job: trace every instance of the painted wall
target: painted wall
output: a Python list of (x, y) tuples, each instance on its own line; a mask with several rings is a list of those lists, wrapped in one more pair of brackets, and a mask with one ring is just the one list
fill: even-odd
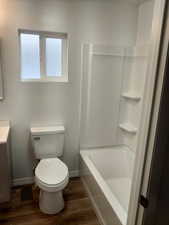
[[(5, 2), (3, 6), (3, 15), (4, 25), (0, 35), (2, 39), (3, 72), (5, 84), (5, 100), (0, 105), (0, 119), (7, 119), (11, 120), (12, 128), (12, 146), (13, 168), (13, 178), (32, 177), (32, 160), (30, 154), (29, 131), (31, 124), (53, 124), (63, 122), (66, 128), (65, 146), (63, 158), (71, 171), (78, 171), (79, 141), (79, 120), (80, 98), (80, 82), (81, 78), (80, 69), (81, 44), (84, 42), (109, 44), (118, 45), (132, 45), (136, 39), (135, 33), (137, 17), (137, 9), (135, 4), (129, 4), (125, 1), (105, 0), (107, 1), (97, 0), (39, 0), (0, 0)], [(23, 83), (20, 81), (19, 66), (19, 50), (17, 28), (63, 32), (67, 32), (69, 36), (69, 83), (62, 84), (52, 83)]]

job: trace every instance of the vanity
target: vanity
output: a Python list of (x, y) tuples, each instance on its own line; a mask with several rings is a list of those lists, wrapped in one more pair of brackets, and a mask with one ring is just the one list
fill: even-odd
[(11, 165), (10, 146), (10, 122), (8, 121), (0, 121), (0, 203), (6, 202), (10, 201), (11, 191)]

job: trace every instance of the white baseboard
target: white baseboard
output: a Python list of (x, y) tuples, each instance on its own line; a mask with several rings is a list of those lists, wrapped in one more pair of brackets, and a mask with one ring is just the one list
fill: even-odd
[[(34, 183), (34, 177), (25, 177), (23, 178), (17, 178), (13, 180), (13, 186), (20, 186), (28, 184), (30, 184)], [(79, 177), (79, 170), (72, 170), (74, 171), (69, 171), (69, 177), (71, 178), (75, 177)]]
[(71, 170), (73, 171), (69, 171), (69, 177), (71, 178), (75, 177), (79, 177), (79, 170)]
[(34, 177), (25, 177), (23, 178), (17, 178), (13, 180), (13, 186), (19, 186), (27, 184), (31, 184), (34, 183)]

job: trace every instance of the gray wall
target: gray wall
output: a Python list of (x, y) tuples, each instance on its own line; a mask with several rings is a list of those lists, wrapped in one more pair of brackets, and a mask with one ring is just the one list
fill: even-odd
[[(71, 171), (78, 171), (79, 141), (79, 119), (80, 97), (80, 82), (81, 78), (80, 69), (81, 43), (86, 42), (120, 45), (133, 45), (136, 40), (137, 16), (137, 8), (135, 4), (129, 4), (125, 1), (99, 0), (35, 0), (0, 0), (4, 1), (2, 18), (3, 24), (3, 28), (0, 35), (2, 39), (3, 70), (5, 85), (5, 100), (0, 105), (0, 119), (7, 119), (11, 120), (12, 128), (12, 146), (13, 168), (13, 175), (15, 179), (32, 176), (32, 166), (29, 145), (29, 129), (31, 124), (50, 124), (63, 122), (66, 127), (66, 131), (64, 159)], [(67, 32), (69, 36), (69, 83), (62, 84), (54, 83), (23, 83), (20, 81), (19, 66), (19, 49), (17, 31), (18, 28), (62, 32)]]

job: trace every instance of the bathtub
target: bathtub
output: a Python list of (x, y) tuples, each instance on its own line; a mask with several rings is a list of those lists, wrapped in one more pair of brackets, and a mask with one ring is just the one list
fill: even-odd
[(131, 186), (132, 174), (133, 170), (134, 158), (134, 154), (128, 147), (124, 146), (114, 146), (110, 148), (85, 149), (80, 151), (80, 170), (81, 178), (91, 200), (97, 215), (102, 225), (127, 225), (127, 219), (129, 203)]

